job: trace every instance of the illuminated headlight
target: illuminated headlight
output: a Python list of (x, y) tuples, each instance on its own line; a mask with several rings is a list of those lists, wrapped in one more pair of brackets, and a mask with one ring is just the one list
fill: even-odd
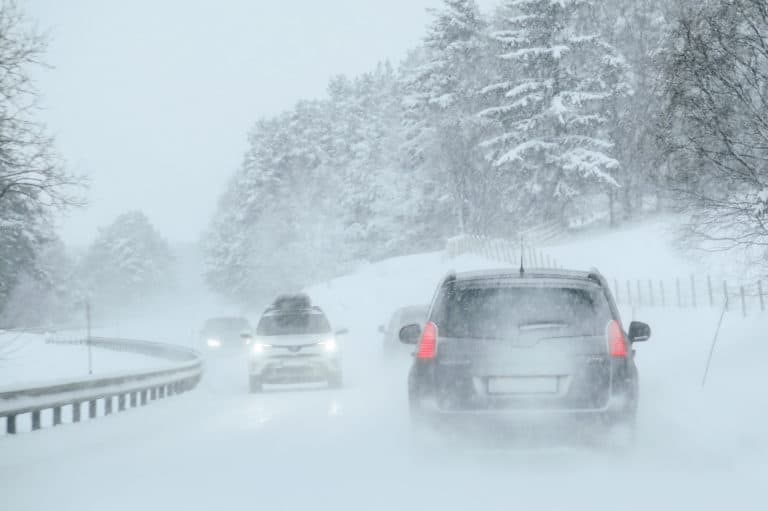
[(259, 355), (264, 353), (266, 349), (270, 348), (272, 346), (271, 345), (263, 343), (258, 342), (253, 345), (252, 349), (252, 353), (256, 355)]
[(324, 351), (328, 353), (333, 353), (338, 350), (338, 346), (336, 340), (332, 338), (324, 340), (318, 343), (319, 347), (320, 345)]
[(207, 346), (210, 348), (217, 348), (221, 347), (221, 341), (217, 339), (208, 339), (207, 342)]

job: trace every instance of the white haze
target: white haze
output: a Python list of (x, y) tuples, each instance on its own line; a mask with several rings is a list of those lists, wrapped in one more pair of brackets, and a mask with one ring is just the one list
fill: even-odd
[(37, 84), (44, 94), (42, 116), (57, 138), (58, 147), (71, 166), (91, 176), (88, 208), (72, 212), (63, 224), (62, 235), (66, 241), (87, 245), (100, 227), (128, 209), (142, 209), (164, 235), (173, 240), (196, 240), (207, 224), (228, 179), (241, 162), (246, 146), (246, 134), (257, 118), (275, 114), (292, 106), (298, 99), (324, 97), (329, 78), (338, 74), (358, 74), (371, 69), (378, 60), (400, 61), (419, 41), (430, 18), (425, 9), (440, 6), (439, 0), (399, 0), (368, 2), (353, 0), (295, 0), (288, 2), (236, 0), (221, 2), (143, 0), (131, 2), (24, 0), (21, 6), (52, 38), (46, 61), (54, 68), (39, 73)]

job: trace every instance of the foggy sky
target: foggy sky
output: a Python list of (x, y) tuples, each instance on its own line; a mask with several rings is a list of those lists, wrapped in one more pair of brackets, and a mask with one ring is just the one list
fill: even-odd
[[(298, 99), (324, 96), (328, 78), (337, 73), (355, 74), (373, 69), (378, 60), (389, 59), (396, 63), (419, 41), (430, 18), (424, 9), (440, 5), (440, 0), (270, 0), (193, 1), (189, 0), (135, 0), (128, 2), (93, 0), (25, 0), (19, 3), (30, 18), (51, 35), (46, 61), (54, 68), (36, 73), (37, 84), (44, 97), (41, 116), (56, 137), (58, 147), (71, 169), (90, 175), (89, 206), (62, 221), (60, 232), (67, 243), (88, 244), (99, 228), (127, 209), (141, 209), (169, 240), (196, 240), (207, 223), (227, 180), (239, 164), (246, 147), (246, 134), (256, 118), (288, 108)], [(480, 3), (487, 8), (496, 2), (488, 0)]]

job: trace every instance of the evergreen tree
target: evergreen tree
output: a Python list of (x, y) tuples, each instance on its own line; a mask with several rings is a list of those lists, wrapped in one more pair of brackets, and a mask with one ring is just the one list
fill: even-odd
[(120, 305), (132, 303), (150, 294), (166, 290), (173, 282), (172, 266), (174, 258), (167, 243), (157, 232), (143, 213), (138, 211), (132, 211), (119, 216), (108, 226), (102, 229), (90, 247), (81, 264), (80, 273), (93, 299), (107, 305)]
[(614, 142), (606, 127), (610, 102), (627, 93), (625, 60), (599, 34), (596, 7), (588, 0), (512, 0), (503, 5), (493, 36), (500, 48), (498, 59), (500, 77), (482, 91), (494, 99), (494, 105), (480, 112), (481, 116), (496, 120), (501, 129), (482, 143), (494, 165), (512, 176), (509, 199), (519, 211), (518, 218), (534, 223), (547, 218), (556, 218), (565, 223), (576, 198), (596, 190), (608, 191), (619, 186), (616, 177), (620, 164), (614, 156)]

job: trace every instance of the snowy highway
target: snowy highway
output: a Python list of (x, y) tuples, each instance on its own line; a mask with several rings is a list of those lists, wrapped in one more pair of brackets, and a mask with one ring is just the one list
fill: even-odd
[(744, 332), (759, 332), (758, 324), (728, 316), (724, 331), (730, 341), (721, 346), (706, 390), (700, 391), (700, 377), (714, 324), (699, 312), (646, 311), (655, 329), (653, 342), (638, 348), (638, 361), (642, 374), (638, 445), (630, 452), (620, 453), (565, 441), (491, 444), (475, 439), (459, 442), (445, 438), (426, 439), (410, 435), (405, 395), (406, 356), (397, 364), (386, 367), (354, 330), (345, 349), (348, 386), (343, 389), (272, 390), (262, 395), (248, 395), (243, 358), (219, 357), (210, 360), (205, 379), (195, 392), (97, 421), (0, 439), (0, 491), (4, 509), (288, 509), (336, 507), (340, 509), (392, 509), (396, 508), (457, 509), (565, 509), (576, 503), (602, 510), (619, 501), (623, 509), (763, 509), (768, 500), (764, 487), (768, 474), (765, 421), (768, 399), (759, 387), (759, 371), (749, 372), (750, 362), (768, 350)]

